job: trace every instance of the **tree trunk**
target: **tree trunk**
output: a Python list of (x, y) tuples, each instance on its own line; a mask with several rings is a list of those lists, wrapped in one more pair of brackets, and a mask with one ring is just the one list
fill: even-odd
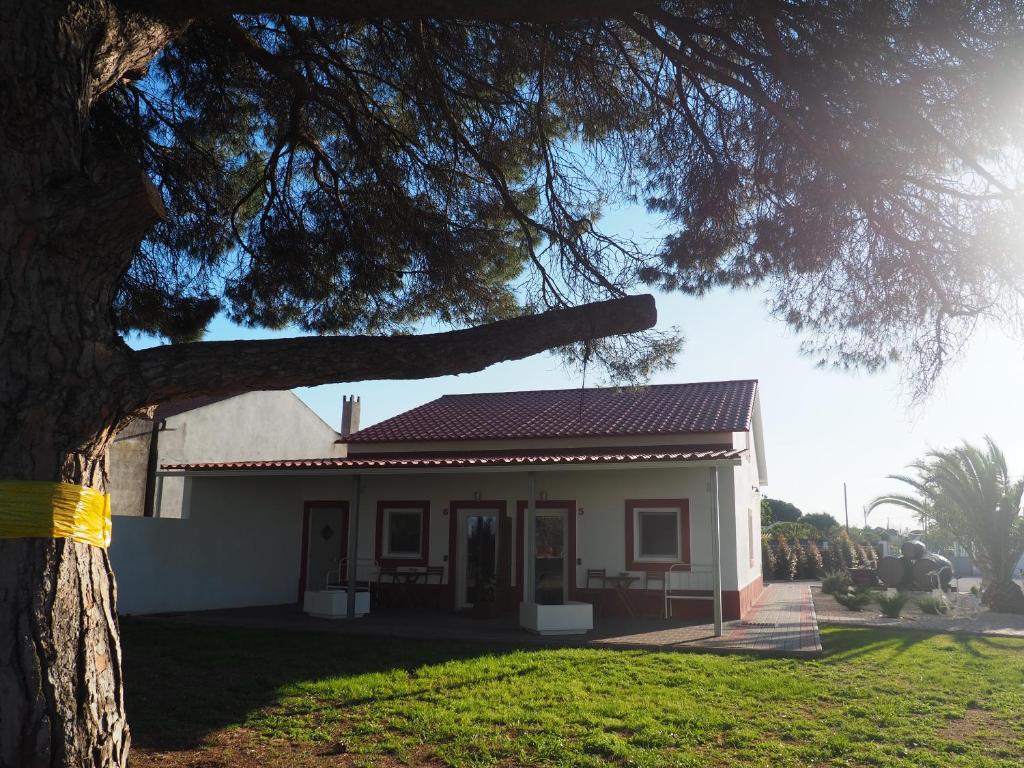
[[(170, 36), (169, 28), (134, 14), (124, 14), (107, 1), (0, 0), (0, 287), (0, 480), (67, 482), (105, 490), (107, 443), (143, 401), (141, 385), (133, 378), (131, 352), (111, 327), (111, 306), (118, 285), (140, 241), (162, 211), (151, 186), (134, 163), (88, 137), (89, 113), (94, 101), (129, 72), (139, 72)], [(130, 739), (124, 709), (114, 581), (105, 550), (68, 539), (0, 539), (0, 768), (120, 768), (126, 765)]]
[(0, 766), (7, 768), (49, 768), (53, 766), (126, 766), (130, 737), (125, 715), (118, 626), (116, 621), (114, 579), (105, 550), (67, 539), (0, 539)]

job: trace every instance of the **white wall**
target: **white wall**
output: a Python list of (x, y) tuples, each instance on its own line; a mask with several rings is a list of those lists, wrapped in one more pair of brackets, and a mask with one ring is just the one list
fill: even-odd
[[(286, 603), (296, 601), (300, 565), (302, 512), (304, 500), (351, 500), (352, 478), (249, 477), (192, 479), (191, 517), (183, 520), (119, 518), (114, 521), (111, 555), (119, 583), (119, 609), (126, 614)], [(571, 500), (585, 512), (577, 517), (577, 547), (576, 584), (582, 587), (586, 568), (605, 568), (610, 574), (626, 570), (624, 533), (625, 499), (685, 498), (689, 500), (692, 561), (710, 564), (710, 477), (708, 468), (674, 468), (660, 469), (593, 469), (574, 471), (536, 472), (536, 490), (553, 500)], [(527, 472), (363, 476), (359, 523), (359, 557), (374, 557), (377, 500), (430, 500), (429, 564), (447, 566), (451, 517), (445, 513), (453, 500), (471, 500), (477, 492), (483, 500), (506, 500), (510, 514), (516, 514), (518, 500), (527, 498)], [(745, 543), (736, 542), (738, 512), (734, 511), (731, 471), (727, 469), (720, 474), (723, 590), (736, 590), (748, 584)], [(745, 508), (741, 533), (746, 531)]]
[[(294, 485), (249, 478), (248, 482), (210, 480), (194, 484), (195, 513), (188, 519), (113, 517), (112, 543), (109, 551), (118, 585), (118, 609), (120, 613), (135, 614), (288, 603), (296, 601), (301, 543), (302, 503)], [(317, 493), (317, 483), (307, 483), (307, 493)]]
[(142, 516), (145, 511), (147, 479), (149, 467), (149, 455), (153, 423), (150, 419), (140, 418), (133, 421), (115, 436), (108, 453), (109, 476), (106, 489), (111, 498), (111, 511), (114, 516), (129, 515)]
[[(159, 433), (159, 465), (219, 461), (275, 459), (305, 459), (330, 457), (335, 453), (334, 444), (339, 435), (291, 391), (258, 391), (247, 393), (182, 413), (167, 419), (166, 429)], [(182, 506), (183, 480), (171, 477), (162, 480), (160, 509), (155, 513), (161, 517), (178, 517)]]
[[(723, 476), (722, 482), (731, 486), (734, 514), (732, 524), (736, 552), (737, 572), (741, 587), (746, 585), (761, 575), (761, 550), (760, 501), (757, 447), (752, 432), (736, 433), (736, 446), (748, 448), (741, 465), (733, 468), (731, 480), (727, 476)], [(753, 537), (751, 540), (749, 519), (752, 523)], [(751, 559), (751, 542), (753, 543)], [(723, 536), (723, 542), (728, 540)]]

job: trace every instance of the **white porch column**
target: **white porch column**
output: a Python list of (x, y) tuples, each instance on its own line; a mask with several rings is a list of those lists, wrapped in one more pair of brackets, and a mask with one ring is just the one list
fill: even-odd
[(719, 475), (718, 466), (713, 466), (710, 471), (712, 555), (713, 603), (714, 636), (719, 638), (722, 634), (722, 592), (719, 494)]
[(349, 506), (348, 521), (347, 564), (347, 597), (346, 616), (349, 620), (356, 618), (356, 588), (358, 568), (358, 531), (361, 485), (361, 476), (357, 474), (352, 477), (352, 500)]
[(536, 473), (530, 470), (527, 474), (528, 486), (524, 525), (525, 535), (524, 539), (525, 543), (523, 583), (524, 588), (523, 601), (527, 603), (535, 602), (535, 565), (534, 555), (536, 551)]

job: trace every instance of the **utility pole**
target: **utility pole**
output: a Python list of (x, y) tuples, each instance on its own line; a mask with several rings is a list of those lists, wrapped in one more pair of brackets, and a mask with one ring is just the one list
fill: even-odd
[(846, 528), (847, 534), (849, 531), (849, 514), (848, 510), (847, 489), (847, 485), (845, 480), (843, 484), (844, 502), (844, 508), (845, 516)]

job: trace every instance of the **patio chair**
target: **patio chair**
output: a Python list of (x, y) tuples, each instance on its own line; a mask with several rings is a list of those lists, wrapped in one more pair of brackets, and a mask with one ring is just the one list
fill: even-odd
[(643, 589), (646, 590), (650, 589), (656, 584), (658, 589), (663, 591), (665, 583), (665, 572), (649, 572), (645, 571), (643, 574)]
[[(600, 569), (586, 569), (586, 580), (585, 585), (588, 590), (591, 588), (591, 580), (598, 581), (600, 589), (606, 589), (606, 569), (602, 568)], [(592, 601), (595, 617), (599, 617), (602, 613), (602, 607), (603, 597), (598, 592), (590, 596)]]
[[(666, 579), (664, 571), (654, 572), (649, 572), (645, 571), (643, 574), (642, 588), (645, 592), (650, 589), (656, 587), (661, 594), (659, 598), (663, 595)], [(661, 599), (653, 603), (654, 609), (653, 614), (659, 617), (662, 613)]]
[(436, 588), (434, 591), (435, 602), (437, 610), (441, 610), (441, 585), (443, 585), (445, 566), (427, 566), (425, 572), (424, 583), (429, 586), (436, 576)]
[(391, 588), (390, 593), (383, 588), (384, 583), (388, 583), (394, 586), (398, 584), (399, 575), (397, 567), (380, 567), (377, 573), (377, 584), (376, 595), (378, 603), (382, 607), (390, 607), (387, 605), (393, 601), (395, 587)]

